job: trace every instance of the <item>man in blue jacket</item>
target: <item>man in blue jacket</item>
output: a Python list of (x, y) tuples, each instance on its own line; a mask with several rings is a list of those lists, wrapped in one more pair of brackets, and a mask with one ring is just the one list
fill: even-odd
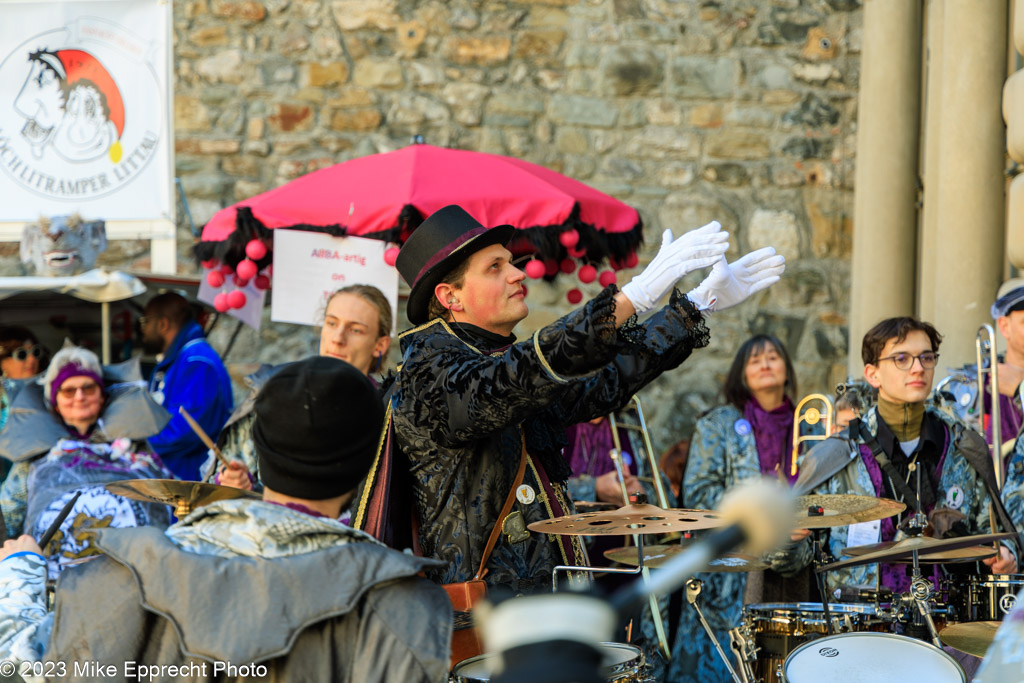
[(164, 293), (150, 300), (140, 321), (145, 352), (158, 355), (158, 363), (150, 380), (150, 390), (156, 400), (173, 416), (165, 429), (148, 440), (174, 475), (186, 480), (200, 480), (200, 465), (206, 460), (207, 448), (178, 412), (182, 405), (211, 438), (215, 439), (231, 414), (233, 407), (232, 388), (225, 366), (217, 353), (206, 340), (200, 327), (193, 317), (188, 302), (178, 294)]

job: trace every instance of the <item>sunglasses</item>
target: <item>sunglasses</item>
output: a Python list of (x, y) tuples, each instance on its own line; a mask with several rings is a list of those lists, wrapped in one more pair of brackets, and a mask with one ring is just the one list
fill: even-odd
[(74, 399), (79, 391), (87, 398), (96, 396), (100, 392), (100, 387), (97, 383), (93, 382), (85, 385), (74, 387), (63, 387), (58, 390), (58, 392), (64, 399)]
[(29, 356), (39, 359), (42, 355), (42, 349), (39, 345), (34, 345), (28, 349), (22, 346), (9, 353), (7, 357), (12, 358), (17, 361), (22, 362), (28, 359)]

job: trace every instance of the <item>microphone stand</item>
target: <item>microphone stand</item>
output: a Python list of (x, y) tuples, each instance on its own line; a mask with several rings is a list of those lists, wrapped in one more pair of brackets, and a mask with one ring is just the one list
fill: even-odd
[(686, 582), (685, 586), (687, 602), (695, 611), (701, 624), (709, 637), (717, 652), (726, 666), (735, 683), (744, 683), (734, 669), (704, 615), (698, 604), (697, 599), (703, 587), (703, 581), (694, 577), (690, 577)]

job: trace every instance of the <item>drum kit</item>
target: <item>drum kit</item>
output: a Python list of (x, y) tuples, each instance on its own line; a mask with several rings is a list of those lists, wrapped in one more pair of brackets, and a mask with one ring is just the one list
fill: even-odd
[[(745, 605), (741, 624), (729, 632), (734, 663), (726, 655), (699, 608), (700, 580), (693, 576), (686, 584), (686, 596), (736, 683), (795, 683), (904, 681), (910, 679), (967, 683), (963, 668), (942, 646), (946, 645), (967, 654), (983, 657), (1001, 620), (1012, 608), (1018, 591), (1024, 587), (1024, 575), (957, 576), (936, 587), (921, 574), (920, 565), (972, 562), (996, 555), (995, 543), (1013, 534), (988, 534), (945, 539), (913, 535), (898, 541), (846, 548), (844, 560), (831, 561), (822, 553), (814, 562), (817, 575), (843, 568), (878, 563), (912, 565), (912, 583), (908, 593), (894, 595), (887, 589), (844, 590), (835, 594), (853, 601), (838, 603), (816, 603), (768, 603)], [(715, 512), (706, 510), (663, 509), (641, 501), (616, 509), (581, 513), (530, 524), (530, 530), (549, 534), (634, 536), (636, 546), (606, 550), (606, 558), (633, 568), (627, 572), (659, 567), (687, 549), (686, 535), (680, 543), (644, 545), (644, 535), (714, 529), (723, 524)], [(878, 520), (899, 514), (907, 506), (897, 501), (854, 495), (811, 495), (798, 498), (800, 512), (792, 528), (819, 530)], [(650, 683), (642, 652), (628, 643), (603, 643), (605, 680), (618, 683)], [(734, 551), (712, 561), (705, 572), (753, 572), (769, 568), (761, 558)], [(476, 683), (490, 680), (489, 661), (497, 655), (483, 655), (458, 663), (449, 676), (452, 683)]]

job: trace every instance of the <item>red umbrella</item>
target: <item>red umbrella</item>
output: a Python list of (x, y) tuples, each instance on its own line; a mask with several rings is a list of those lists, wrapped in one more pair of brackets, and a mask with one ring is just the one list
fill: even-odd
[(548, 261), (564, 259), (568, 252), (558, 239), (562, 232), (576, 231), (580, 242), (570, 254), (597, 263), (609, 255), (615, 264), (629, 262), (641, 240), (641, 221), (637, 210), (582, 183), (541, 166), (505, 156), (416, 144), (396, 151), (362, 157), (321, 169), (217, 212), (205, 226), (196, 253), (202, 260), (217, 259), (233, 266), (244, 257), (244, 245), (254, 238), (268, 239), (268, 230), (281, 227), (376, 238), (402, 243), (427, 215), (448, 204), (459, 204), (485, 225), (510, 224), (525, 231), (512, 245), (516, 253), (534, 252)]

